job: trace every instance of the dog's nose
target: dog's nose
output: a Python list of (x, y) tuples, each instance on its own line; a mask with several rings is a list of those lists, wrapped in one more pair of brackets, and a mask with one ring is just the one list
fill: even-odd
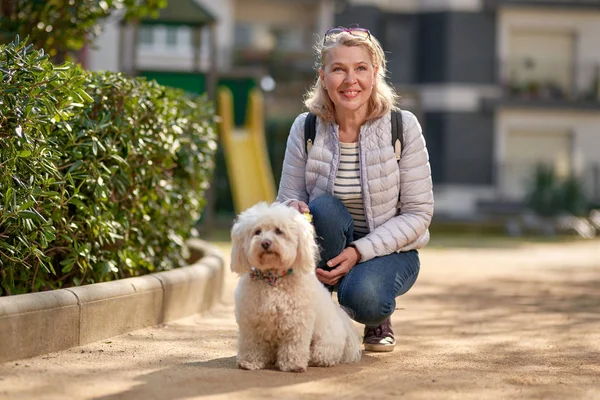
[(272, 242), (269, 240), (264, 240), (261, 242), (262, 248), (266, 250), (271, 246)]

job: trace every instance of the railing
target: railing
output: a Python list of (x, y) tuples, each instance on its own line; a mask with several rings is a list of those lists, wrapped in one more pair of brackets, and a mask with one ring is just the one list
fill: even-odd
[(552, 101), (575, 101), (589, 103), (600, 103), (600, 63), (581, 65), (575, 65), (571, 63), (559, 62), (552, 60), (538, 60), (531, 58), (524, 57), (517, 59), (511, 59), (502, 63), (501, 67), (501, 84), (505, 98), (523, 100)]
[[(509, 200), (522, 200), (527, 194), (532, 192), (536, 185), (555, 184), (562, 182), (567, 178), (574, 177), (582, 191), (583, 196), (587, 202), (595, 204), (600, 204), (600, 163), (590, 163), (575, 173), (572, 169), (557, 165), (553, 166), (547, 166), (553, 173), (552, 178), (547, 178), (536, 176), (536, 171), (540, 165), (532, 162), (510, 162), (500, 164), (495, 167), (495, 182), (497, 198)], [(547, 180), (551, 179), (552, 183)]]
[(503, 5), (528, 5), (551, 6), (580, 7), (600, 7), (600, 0), (484, 0), (484, 5), (489, 8), (494, 8)]
[(589, 200), (593, 202), (597, 205), (600, 205), (600, 163), (592, 165), (585, 169), (581, 177), (581, 181), (583, 185), (585, 192)]

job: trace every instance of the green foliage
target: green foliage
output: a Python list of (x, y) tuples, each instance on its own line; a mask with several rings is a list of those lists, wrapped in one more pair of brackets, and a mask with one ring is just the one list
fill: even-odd
[(555, 194), (557, 185), (553, 170), (547, 166), (539, 165), (536, 169), (534, 177), (533, 184), (528, 197), (528, 204), (530, 208), (540, 215), (545, 216), (549, 216), (554, 215), (557, 207)]
[(63, 55), (68, 52), (78, 50), (84, 46), (87, 40), (91, 39), (98, 34), (100, 22), (116, 11), (122, 12), (125, 18), (140, 18), (148, 15), (157, 16), (158, 10), (165, 7), (168, 0), (19, 0), (0, 0), (0, 43), (7, 43), (13, 40), (16, 35), (23, 37), (30, 36), (30, 42), (37, 48), (44, 48), (51, 57)]
[(15, 294), (104, 281), (173, 268), (184, 264), (182, 250), (184, 242), (204, 206), (203, 193), (208, 187), (216, 146), (212, 108), (204, 98), (187, 99), (181, 91), (141, 79), (129, 79), (119, 74), (86, 72), (70, 63), (54, 66), (43, 53), (16, 41), (6, 46), (0, 46), (0, 294)]
[(588, 214), (589, 208), (582, 186), (579, 180), (572, 176), (570, 176), (562, 181), (557, 194), (560, 210), (565, 211), (576, 216), (585, 216)]
[(543, 165), (539, 165), (536, 169), (531, 189), (527, 199), (528, 206), (539, 215), (547, 217), (556, 216), (562, 213), (568, 213), (578, 216), (586, 215), (588, 207), (586, 200), (585, 195), (580, 183), (576, 178), (571, 176), (562, 180), (558, 179), (555, 174), (553, 168)]

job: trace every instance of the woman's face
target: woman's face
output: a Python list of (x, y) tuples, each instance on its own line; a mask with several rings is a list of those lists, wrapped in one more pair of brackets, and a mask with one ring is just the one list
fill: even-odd
[(360, 46), (349, 47), (341, 45), (330, 50), (326, 56), (324, 67), (319, 70), (320, 77), (329, 96), (335, 106), (336, 111), (336, 115), (351, 113), (362, 113), (366, 116), (369, 98), (370, 98), (376, 78), (377, 70), (372, 64), (367, 50)]

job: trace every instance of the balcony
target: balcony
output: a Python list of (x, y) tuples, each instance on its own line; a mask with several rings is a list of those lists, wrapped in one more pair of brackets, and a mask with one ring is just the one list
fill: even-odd
[(313, 62), (313, 55), (311, 49), (313, 39), (312, 34), (308, 29), (291, 27), (283, 29), (263, 24), (238, 23), (235, 28), (235, 39), (232, 54), (233, 64), (237, 67), (246, 67), (251, 66), (269, 69), (271, 74), (279, 80), (307, 75), (314, 76)]
[(500, 99), (491, 102), (495, 105), (503, 105), (542, 108), (581, 109), (600, 109), (600, 63), (596, 63), (584, 65), (576, 65), (551, 61), (543, 62), (534, 59), (522, 58), (501, 62), (501, 72), (500, 83), (502, 95)]
[(509, 161), (495, 166), (495, 175), (496, 195), (498, 199), (509, 200), (521, 200), (534, 189), (536, 182), (536, 172), (540, 166), (544, 166), (552, 172), (553, 183), (557, 183), (568, 178), (575, 179), (581, 186), (582, 194), (588, 202), (596, 204), (600, 203), (600, 164), (592, 162), (587, 163), (578, 173), (574, 174), (570, 171), (559, 165), (553, 165), (546, 163), (539, 163), (532, 161)]
[[(587, 208), (600, 208), (600, 163), (589, 163), (576, 176), (565, 175), (554, 168), (554, 173), (551, 179), (548, 175), (540, 181), (539, 176), (536, 182), (536, 171), (541, 165), (533, 162), (507, 162), (495, 165), (495, 192), (493, 198), (482, 198), (477, 201), (478, 212), (488, 216), (510, 216), (525, 215), (527, 211), (528, 196), (532, 194), (534, 190), (543, 190), (544, 196), (561, 193), (565, 196), (561, 198), (564, 207), (565, 202), (573, 205), (574, 202)], [(568, 177), (571, 183), (577, 182), (576, 186), (565, 186)], [(560, 205), (555, 203), (555, 207)]]
[(484, 7), (487, 9), (496, 9), (503, 6), (528, 7), (540, 7), (555, 8), (586, 9), (600, 9), (600, 0), (484, 0)]

